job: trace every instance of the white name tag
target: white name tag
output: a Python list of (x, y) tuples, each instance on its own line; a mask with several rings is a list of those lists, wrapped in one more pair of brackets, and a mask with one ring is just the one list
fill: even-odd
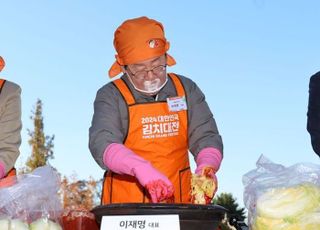
[(129, 230), (133, 229), (156, 230), (180, 230), (179, 215), (119, 215), (115, 216), (103, 216), (100, 230), (124, 230), (128, 229)]
[(174, 112), (183, 110), (187, 110), (187, 105), (185, 96), (181, 97), (177, 97), (167, 98), (167, 102), (169, 110), (169, 111)]

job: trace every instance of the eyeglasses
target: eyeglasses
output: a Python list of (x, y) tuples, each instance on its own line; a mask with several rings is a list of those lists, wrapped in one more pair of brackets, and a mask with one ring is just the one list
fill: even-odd
[(158, 66), (157, 66), (151, 69), (147, 70), (147, 69), (139, 71), (138, 71), (134, 73), (130, 70), (128, 66), (126, 66), (126, 69), (130, 71), (130, 75), (131, 75), (137, 79), (141, 80), (142, 79), (146, 78), (149, 72), (151, 71), (153, 74), (158, 76), (159, 75), (163, 73), (166, 69), (166, 65), (160, 65)]

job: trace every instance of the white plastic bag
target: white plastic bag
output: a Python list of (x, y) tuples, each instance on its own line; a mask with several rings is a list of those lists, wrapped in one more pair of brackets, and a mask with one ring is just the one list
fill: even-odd
[(309, 163), (299, 163), (289, 167), (274, 163), (262, 155), (256, 163), (257, 168), (247, 173), (243, 177), (243, 183), (245, 188), (244, 193), (244, 201), (245, 205), (248, 210), (248, 222), (251, 230), (275, 230), (298, 229), (320, 229), (320, 220), (316, 218), (320, 216), (320, 165)]

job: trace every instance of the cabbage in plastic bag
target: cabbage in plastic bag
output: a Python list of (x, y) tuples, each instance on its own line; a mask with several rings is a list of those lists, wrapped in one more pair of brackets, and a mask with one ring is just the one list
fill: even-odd
[(29, 230), (29, 225), (23, 221), (22, 221), (18, 219), (12, 219), (14, 220), (8, 219), (1, 219), (0, 222), (0, 230)]
[(308, 163), (302, 163), (296, 164), (290, 167), (285, 167), (279, 164), (275, 164), (262, 155), (257, 162), (257, 168), (249, 172), (243, 176), (243, 183), (245, 187), (244, 196), (244, 202), (248, 210), (248, 222), (253, 230), (296, 230), (301, 229), (316, 230), (320, 229), (320, 224), (318, 219), (320, 208), (320, 165)]
[(317, 187), (311, 184), (302, 184), (297, 186), (286, 188), (271, 189), (265, 193), (258, 197), (256, 205), (257, 205), (257, 215), (262, 216), (268, 218), (290, 218), (306, 213), (314, 212), (320, 205), (320, 188)]

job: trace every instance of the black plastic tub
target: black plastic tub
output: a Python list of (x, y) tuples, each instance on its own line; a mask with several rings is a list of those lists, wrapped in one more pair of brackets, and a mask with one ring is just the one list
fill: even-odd
[(114, 204), (98, 206), (94, 208), (91, 212), (95, 214), (96, 220), (100, 225), (102, 216), (123, 215), (150, 215), (173, 214), (178, 214), (180, 221), (180, 230), (215, 230), (224, 217), (224, 216), (227, 211), (224, 207), (216, 205), (203, 205), (181, 204), (157, 204), (145, 203), (147, 204), (139, 203), (124, 203), (122, 204)]

